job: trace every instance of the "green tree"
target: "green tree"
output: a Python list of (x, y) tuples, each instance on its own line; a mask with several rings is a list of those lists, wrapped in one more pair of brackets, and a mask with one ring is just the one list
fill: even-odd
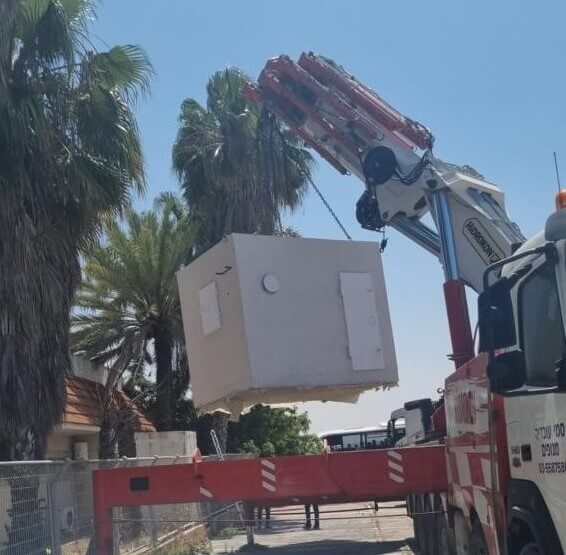
[(116, 46), (105, 52), (86, 51), (88, 40), (87, 23), (92, 10), (88, 0), (22, 0), (2, 2), (0, 43), (0, 240), (0, 431), (0, 460), (25, 460), (42, 458), (47, 435), (61, 419), (65, 404), (65, 379), (70, 370), (69, 345), (69, 317), (75, 291), (80, 282), (79, 252), (96, 241), (102, 219), (121, 213), (133, 192), (142, 192), (144, 184), (143, 161), (138, 131), (131, 107), (136, 95), (147, 89), (151, 68), (145, 54), (136, 46)]
[[(105, 228), (105, 242), (91, 250), (86, 257), (82, 289), (77, 299), (78, 312), (73, 319), (73, 349), (83, 353), (94, 362), (110, 368), (108, 404), (112, 401), (111, 393), (125, 373), (130, 381), (129, 388), (130, 394), (153, 394), (155, 402), (153, 413), (158, 430), (172, 430), (177, 398), (188, 386), (188, 365), (186, 360), (176, 273), (191, 253), (191, 235), (185, 209), (171, 196), (159, 199), (153, 210), (139, 214), (130, 210), (123, 226), (121, 222), (109, 222)], [(152, 391), (147, 392), (147, 381), (142, 380), (147, 367), (155, 367), (155, 385)], [(106, 424), (114, 438), (114, 418)]]
[(173, 150), (173, 166), (178, 175), (195, 231), (195, 242), (201, 246), (206, 246), (233, 232), (273, 234), (281, 228), (281, 212), (286, 209), (294, 210), (299, 206), (307, 190), (313, 164), (312, 156), (272, 114), (245, 101), (244, 90), (250, 79), (235, 67), (216, 72), (207, 83), (207, 104), (205, 108), (193, 99), (187, 99), (181, 105), (180, 126)]
[[(173, 166), (179, 178), (184, 198), (188, 206), (196, 246), (199, 251), (219, 241), (223, 236), (234, 232), (271, 234), (291, 232), (282, 227), (281, 217), (283, 210), (295, 210), (300, 204), (307, 190), (314, 162), (312, 156), (282, 124), (269, 112), (247, 102), (243, 91), (250, 80), (244, 73), (234, 67), (214, 73), (207, 85), (207, 104), (203, 107), (195, 99), (186, 99), (182, 104), (179, 120), (180, 126), (173, 149)], [(227, 416), (223, 413), (216, 413), (212, 423), (222, 446), (226, 446)]]
[(228, 443), (230, 452), (247, 452), (262, 456), (314, 454), (321, 452), (321, 443), (315, 435), (310, 433), (310, 421), (306, 413), (299, 413), (296, 408), (273, 408), (263, 405), (257, 405), (248, 413), (242, 416), (239, 422), (229, 424), (230, 430)]

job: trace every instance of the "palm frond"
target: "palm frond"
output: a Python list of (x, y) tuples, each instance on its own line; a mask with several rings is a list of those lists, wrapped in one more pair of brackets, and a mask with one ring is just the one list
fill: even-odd
[(51, 5), (51, 0), (20, 0), (19, 3), (15, 24), (15, 36), (24, 43), (30, 40), (33, 36), (39, 22)]
[(184, 198), (188, 207), (195, 239), (201, 247), (216, 242), (225, 234), (235, 232), (272, 234), (281, 228), (281, 214), (286, 210), (294, 210), (301, 204), (308, 189), (308, 183), (314, 164), (312, 156), (288, 133), (283, 125), (270, 112), (260, 112), (257, 107), (246, 102), (243, 91), (250, 78), (234, 67), (214, 73), (207, 85), (207, 105), (203, 107), (193, 99), (187, 99), (181, 104), (180, 125), (173, 149), (173, 167), (179, 178)]
[(102, 89), (108, 91), (116, 91), (124, 95), (128, 98), (136, 98), (139, 93), (144, 94), (148, 92), (151, 78), (154, 71), (152, 65), (143, 49), (134, 45), (120, 45), (112, 48), (108, 51), (89, 55), (83, 63), (82, 71), (84, 79), (96, 84)]
[(76, 49), (74, 39), (74, 30), (61, 3), (53, 0), (22, 0), (16, 23), (16, 35), (20, 42), (21, 46), (18, 53), (16, 64), (17, 71), (21, 74), (25, 71), (29, 71), (33, 74), (39, 74), (40, 69), (44, 71), (50, 71), (53, 67), (64, 66), (70, 76), (74, 65)]
[(82, 25), (85, 19), (89, 16), (95, 16), (95, 12), (92, 8), (92, 4), (91, 0), (58, 0), (63, 10), (70, 25), (76, 25), (74, 26)]

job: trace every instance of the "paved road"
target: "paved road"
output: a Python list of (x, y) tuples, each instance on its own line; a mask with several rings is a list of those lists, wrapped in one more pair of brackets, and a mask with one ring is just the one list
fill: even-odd
[[(304, 518), (301, 507), (289, 507), (272, 510), (272, 530), (256, 530), (255, 540), (258, 545), (252, 552), (260, 553), (265, 550), (272, 555), (392, 555), (399, 554), (406, 555), (414, 553), (408, 544), (413, 535), (412, 521), (405, 516), (405, 509), (400, 504), (381, 504), (378, 516), (367, 503), (327, 506), (321, 507), (321, 531), (307, 531), (303, 530)], [(230, 539), (214, 540), (214, 554), (236, 553), (247, 544), (243, 534)], [(345, 511), (324, 514), (323, 511)]]

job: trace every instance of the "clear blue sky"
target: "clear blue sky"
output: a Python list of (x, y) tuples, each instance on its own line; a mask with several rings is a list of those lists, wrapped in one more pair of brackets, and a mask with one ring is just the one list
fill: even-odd
[[(558, 151), (566, 183), (566, 2), (553, 1), (436, 0), (432, 3), (421, 0), (282, 0), (101, 0), (94, 33), (107, 44), (134, 43), (144, 47), (157, 70), (150, 97), (140, 104), (137, 111), (146, 155), (150, 191), (139, 207), (148, 206), (157, 192), (178, 188), (170, 160), (180, 102), (188, 96), (203, 101), (205, 84), (210, 74), (221, 67), (238, 66), (255, 78), (268, 58), (283, 53), (296, 57), (303, 50), (312, 50), (333, 58), (409, 116), (430, 126), (437, 139), (436, 154), (444, 160), (472, 165), (507, 193), (508, 210), (528, 236), (540, 229), (552, 208), (555, 185), (552, 151)], [(407, 400), (433, 395), (451, 369), (445, 354), (450, 351), (442, 294), (442, 271), (437, 261), (392, 231), (384, 260), (400, 370), (400, 387), (392, 391), (366, 394), (357, 406), (309, 404), (314, 430), (369, 424), (386, 420), (389, 413)], [(364, 187), (357, 180), (341, 176), (321, 161), (315, 178), (355, 239), (373, 239), (373, 235), (360, 229), (354, 217), (355, 202)], [(312, 193), (301, 210), (287, 219), (306, 236), (341, 238), (341, 233)]]

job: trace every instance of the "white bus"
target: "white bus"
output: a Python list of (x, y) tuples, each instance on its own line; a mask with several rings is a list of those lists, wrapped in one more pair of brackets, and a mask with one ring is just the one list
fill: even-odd
[[(332, 452), (348, 451), (385, 448), (390, 446), (390, 440), (386, 424), (380, 426), (336, 430), (320, 433), (318, 436), (325, 446)], [(401, 433), (400, 428), (396, 426), (396, 432)]]

